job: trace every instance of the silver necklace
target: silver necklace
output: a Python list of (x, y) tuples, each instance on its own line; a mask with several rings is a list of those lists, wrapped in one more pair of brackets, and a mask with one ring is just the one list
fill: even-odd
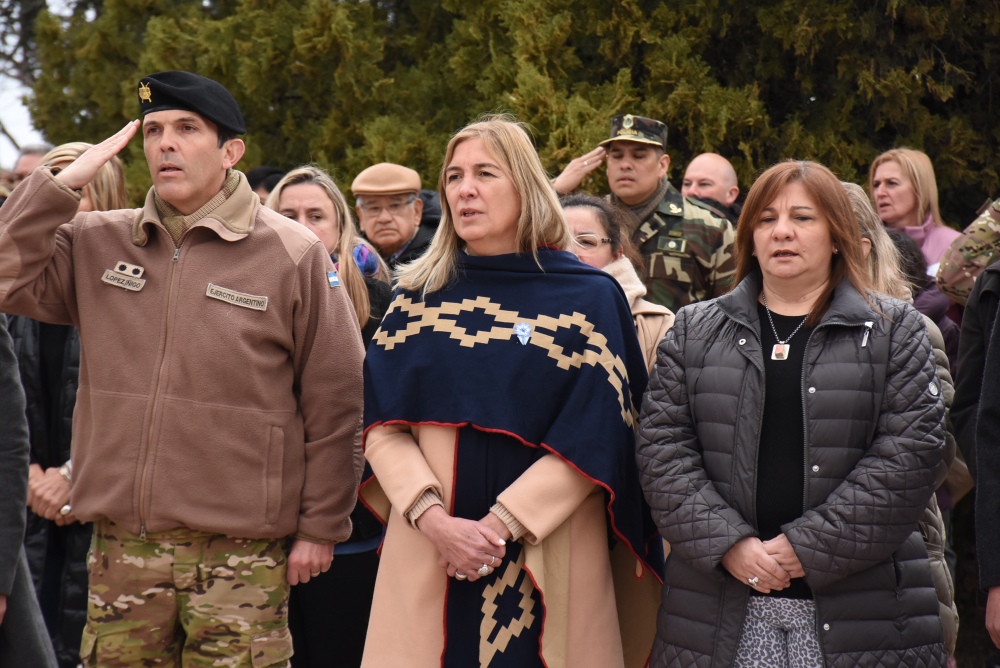
[(779, 341), (772, 347), (771, 360), (783, 361), (788, 358), (790, 347), (788, 343), (791, 339), (805, 324), (809, 316), (807, 314), (799, 324), (785, 340), (781, 340), (778, 335), (774, 324), (772, 316), (767, 304), (766, 297), (762, 289), (761, 294), (762, 300), (768, 319), (776, 340)]

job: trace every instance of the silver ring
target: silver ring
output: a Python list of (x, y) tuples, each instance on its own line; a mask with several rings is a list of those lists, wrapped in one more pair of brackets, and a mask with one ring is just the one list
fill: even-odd
[(753, 576), (747, 579), (747, 581), (750, 586), (755, 588), (759, 585), (759, 580), (758, 576)]
[(65, 504), (67, 505), (62, 506), (59, 511), (60, 515), (65, 516), (69, 515), (71, 511), (71, 507), (70, 504)]
[(491, 566), (495, 563), (496, 559), (495, 555), (491, 555), (491, 561), (489, 565)]
[(463, 573), (459, 572), (456, 572), (454, 577), (458, 580), (466, 580), (468, 576)]
[(585, 165), (583, 166), (589, 166), (589, 160), (585, 160), (583, 164)]
[(484, 563), (478, 570), (477, 572), (480, 577), (485, 577), (489, 575), (491, 571), (489, 565)]

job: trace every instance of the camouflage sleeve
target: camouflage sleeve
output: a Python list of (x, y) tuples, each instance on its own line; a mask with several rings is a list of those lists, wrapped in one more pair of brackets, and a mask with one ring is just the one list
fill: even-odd
[(986, 267), (996, 261), (1000, 250), (1000, 198), (988, 206), (981, 210), (977, 218), (953, 241), (940, 260), (936, 281), (941, 291), (960, 304), (965, 305), (976, 279)]
[(726, 219), (724, 228), (719, 231), (719, 242), (712, 256), (712, 265), (710, 274), (711, 290), (711, 297), (717, 297), (729, 292), (733, 285), (736, 269), (733, 248), (735, 240), (735, 230), (732, 224)]

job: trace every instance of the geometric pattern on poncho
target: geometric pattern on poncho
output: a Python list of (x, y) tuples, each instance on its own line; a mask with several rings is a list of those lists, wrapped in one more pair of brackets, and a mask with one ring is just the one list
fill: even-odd
[[(623, 421), (632, 427), (638, 414), (626, 402), (625, 380), (627, 373), (623, 360), (608, 349), (606, 336), (594, 330), (594, 326), (580, 312), (556, 317), (541, 314), (536, 318), (523, 317), (516, 312), (504, 309), (483, 295), (474, 299), (464, 299), (460, 302), (443, 302), (438, 306), (430, 306), (407, 297), (398, 297), (391, 305), (386, 316), (398, 310), (412, 317), (405, 326), (392, 334), (380, 329), (373, 338), (373, 342), (390, 350), (424, 328), (430, 327), (437, 332), (446, 333), (465, 347), (488, 344), (493, 341), (509, 341), (516, 336), (514, 329), (517, 324), (527, 323), (532, 329), (527, 343), (542, 348), (560, 369), (579, 368), (584, 364), (605, 370), (610, 384), (617, 394)], [(495, 326), (471, 334), (453, 318), (463, 312), (471, 312), (478, 309), (493, 317)], [(575, 351), (567, 355), (566, 349), (556, 343), (553, 334), (562, 329), (575, 329), (586, 338), (586, 348), (581, 352)]]

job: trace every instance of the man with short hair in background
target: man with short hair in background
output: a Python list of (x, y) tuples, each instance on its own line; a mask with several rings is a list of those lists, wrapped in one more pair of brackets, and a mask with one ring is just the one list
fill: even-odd
[(735, 225), (738, 220), (740, 208), (736, 201), (739, 195), (739, 190), (736, 172), (731, 163), (724, 157), (715, 153), (702, 153), (694, 158), (687, 167), (682, 182), (681, 193), (686, 197), (695, 198), (719, 211)]
[(334, 544), (349, 537), (361, 463), (358, 440), (361, 415), (363, 350), (356, 316), (322, 244), (308, 229), (262, 206), (243, 174), (232, 168), (243, 157), (245, 125), (236, 99), (219, 83), (193, 73), (173, 71), (146, 76), (137, 83), (144, 151), (153, 183), (142, 209), (76, 214), (82, 188), (141, 128), (135, 120), (55, 175), (45, 167), (35, 171), (15, 191), (0, 213), (0, 310), (79, 328), (82, 354), (72, 445), (71, 500), (60, 512), (96, 523), (91, 547), (88, 618), (80, 651), (85, 666), (287, 666), (293, 649), (287, 623), (289, 588), (330, 568)]
[(380, 163), (364, 169), (353, 181), (351, 188), (356, 200), (356, 208), (362, 233), (376, 248), (392, 270), (398, 265), (415, 260), (425, 252), (434, 235), (434, 229), (421, 227), (421, 219), (424, 201), (418, 196), (421, 190), (420, 176), (416, 171), (394, 163)]
[(8, 188), (12, 189), (23, 180), (27, 178), (36, 167), (41, 163), (42, 159), (54, 146), (46, 143), (39, 143), (37, 144), (27, 145), (21, 148), (12, 170), (5, 174)]

